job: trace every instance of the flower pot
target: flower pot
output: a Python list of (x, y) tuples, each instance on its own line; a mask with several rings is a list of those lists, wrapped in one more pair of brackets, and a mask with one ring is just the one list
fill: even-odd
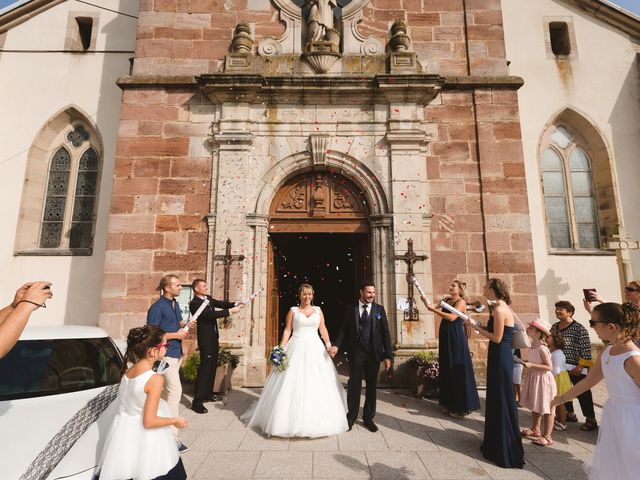
[(233, 368), (228, 364), (217, 367), (215, 379), (213, 387), (213, 391), (218, 394), (224, 394), (230, 390), (232, 385), (231, 380), (233, 373)]

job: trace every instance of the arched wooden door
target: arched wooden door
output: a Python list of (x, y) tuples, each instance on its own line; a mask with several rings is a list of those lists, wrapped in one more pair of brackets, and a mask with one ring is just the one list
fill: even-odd
[(363, 192), (350, 180), (340, 175), (328, 172), (312, 172), (295, 177), (286, 182), (275, 195), (270, 208), (268, 254), (269, 261), (266, 348), (267, 352), (278, 343), (284, 324), (284, 318), (289, 307), (296, 304), (297, 285), (307, 282), (312, 283), (316, 292), (316, 304), (321, 303), (330, 333), (334, 333), (338, 327), (339, 311), (357, 290), (356, 286), (364, 280), (371, 278), (369, 209)]

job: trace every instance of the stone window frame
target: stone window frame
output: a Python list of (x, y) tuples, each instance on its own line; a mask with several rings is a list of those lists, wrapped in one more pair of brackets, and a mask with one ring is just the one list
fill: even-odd
[[(572, 108), (565, 108), (556, 115), (554, 120), (547, 124), (543, 132), (539, 145), (538, 156), (539, 182), (548, 253), (554, 255), (597, 255), (610, 256), (616, 253), (602, 248), (602, 242), (617, 234), (621, 221), (620, 199), (617, 189), (617, 181), (610, 154), (603, 135), (587, 117)], [(575, 219), (573, 215), (573, 207), (570, 212), (572, 248), (555, 248), (551, 246), (547, 215), (546, 202), (543, 185), (542, 154), (551, 143), (550, 136), (559, 125), (567, 128), (574, 136), (571, 148), (562, 154), (564, 173), (564, 180), (566, 186), (568, 172), (567, 163), (571, 153), (577, 146), (583, 149), (590, 161), (596, 220), (600, 243), (599, 248), (580, 248), (576, 243), (576, 234)], [(571, 190), (567, 190), (567, 196), (571, 194)]]
[[(99, 27), (99, 12), (79, 12), (73, 11), (68, 14), (64, 48), (66, 50), (81, 53), (95, 51)], [(84, 19), (88, 18), (92, 20), (90, 44), (86, 48), (84, 47), (78, 19)]]
[[(574, 25), (572, 16), (545, 16), (543, 19), (543, 29), (546, 57), (549, 59), (573, 59), (578, 58), (578, 51)], [(552, 50), (550, 30), (550, 23), (561, 22), (566, 24), (567, 26), (571, 51), (569, 55), (556, 55)]]
[[(102, 139), (97, 129), (88, 118), (72, 106), (53, 116), (41, 129), (29, 150), (23, 188), (19, 218), (16, 235), (14, 254), (18, 256), (92, 256), (98, 208), (100, 197), (100, 186), (104, 160), (103, 156)], [(40, 241), (49, 175), (50, 162), (55, 154), (61, 147), (67, 150), (71, 157), (71, 167), (67, 189), (67, 201), (64, 218), (64, 228), (60, 246), (53, 248), (40, 248)], [(79, 248), (69, 248), (69, 238), (79, 163), (82, 155), (92, 147), (98, 158), (98, 168), (92, 219), (90, 246)], [(83, 142), (77, 147), (66, 137), (78, 126), (82, 126), (89, 134), (89, 139)]]

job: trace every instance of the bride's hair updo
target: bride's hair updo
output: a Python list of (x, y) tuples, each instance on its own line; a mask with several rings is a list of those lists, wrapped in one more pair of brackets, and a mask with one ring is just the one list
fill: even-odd
[(307, 283), (304, 283), (300, 285), (298, 291), (298, 296), (305, 290), (311, 290), (312, 293), (314, 293), (314, 289), (313, 289), (312, 285), (311, 285)]

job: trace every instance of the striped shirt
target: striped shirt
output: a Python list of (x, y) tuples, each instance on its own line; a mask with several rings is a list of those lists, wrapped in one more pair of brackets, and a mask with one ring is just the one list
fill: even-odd
[(559, 321), (552, 325), (551, 332), (559, 331), (563, 336), (565, 341), (565, 347), (562, 349), (565, 355), (567, 364), (572, 364), (577, 366), (580, 359), (590, 360), (592, 358), (590, 337), (585, 327), (574, 319), (566, 328), (560, 330)]

